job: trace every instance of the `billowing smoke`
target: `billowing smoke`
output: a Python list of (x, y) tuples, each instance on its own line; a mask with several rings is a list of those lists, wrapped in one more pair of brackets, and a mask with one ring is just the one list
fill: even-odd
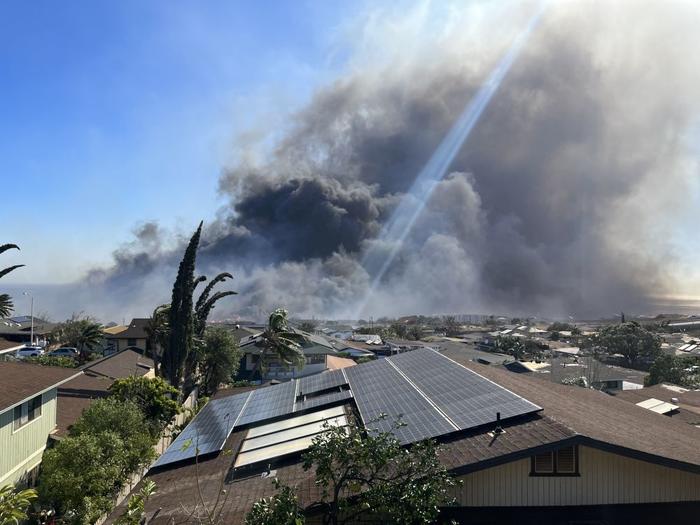
[[(489, 311), (549, 315), (605, 315), (618, 310), (643, 311), (650, 309), (655, 297), (674, 289), (673, 250), (666, 232), (683, 206), (683, 193), (696, 174), (685, 134), (698, 115), (698, 60), (700, 11), (688, 3), (621, 2), (565, 2), (551, 6), (450, 169), (451, 174), (439, 183), (394, 263), (367, 306), (363, 315)], [(476, 31), (466, 16), (452, 20), (399, 63), (356, 64), (346, 75), (318, 91), (306, 107), (293, 116), (287, 129), (260, 161), (252, 155), (225, 170), (219, 190), (231, 200), (213, 224), (207, 224), (199, 260), (202, 272), (232, 271), (239, 295), (217, 311), (221, 315), (258, 316), (281, 304), (297, 315), (349, 316), (362, 301), (373, 278), (361, 265), (362, 257), (375, 241), (382, 225), (514, 35), (503, 28), (525, 24), (525, 12), (506, 17), (498, 30)], [(163, 249), (157, 227), (149, 224), (138, 231), (140, 242), (116, 252), (114, 267), (91, 273), (88, 282), (100, 284), (110, 302), (129, 298), (140, 308), (166, 299), (181, 250)]]

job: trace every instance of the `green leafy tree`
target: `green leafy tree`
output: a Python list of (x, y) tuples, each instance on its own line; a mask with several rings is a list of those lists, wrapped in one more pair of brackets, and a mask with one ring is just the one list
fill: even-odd
[(303, 367), (305, 363), (305, 358), (302, 344), (305, 340), (304, 336), (290, 329), (288, 322), (288, 314), (285, 309), (279, 308), (270, 314), (267, 327), (261, 335), (261, 339), (258, 346), (262, 349), (256, 364), (256, 370), (260, 367), (265, 367), (269, 354), (277, 358), (285, 365), (291, 367)]
[[(13, 310), (14, 306), (11, 297), (7, 294), (0, 294), (0, 318), (8, 317)], [(0, 270), (0, 278), (19, 268), (25, 265), (14, 265)], [(2, 244), (0, 247), (0, 254), (11, 249), (15, 249), (19, 250), (18, 246), (14, 244)]]
[(156, 491), (156, 484), (151, 480), (146, 480), (138, 493), (130, 497), (130, 498), (127, 504), (127, 510), (115, 521), (116, 525), (139, 525), (144, 523), (145, 513), (145, 505), (150, 498)]
[(11, 484), (0, 488), (0, 525), (18, 525), (25, 522), (27, 518), (27, 510), (31, 504), (38, 496), (35, 489), (16, 490)]
[(422, 338), (423, 332), (422, 327), (419, 325), (413, 325), (408, 329), (408, 333), (407, 335), (408, 339), (413, 340), (419, 340)]
[(155, 437), (148, 425), (144, 414), (136, 404), (130, 401), (124, 401), (111, 397), (96, 401), (85, 410), (82, 415), (70, 429), (70, 436), (110, 434), (114, 432), (126, 447), (120, 457), (123, 466), (122, 476), (126, 477), (148, 463), (154, 456), (153, 446), (155, 442)]
[(455, 336), (459, 334), (460, 328), (459, 324), (454, 316), (446, 316), (443, 320), (443, 326), (442, 328), (447, 336)]
[(409, 333), (408, 327), (404, 324), (400, 322), (395, 322), (390, 325), (391, 331), (395, 334), (397, 338), (404, 339), (408, 338), (408, 331)]
[(665, 354), (660, 354), (650, 368), (649, 373), (645, 378), (645, 386), (650, 386), (661, 383), (670, 383), (687, 388), (694, 389), (700, 387), (700, 357), (690, 356), (673, 356)]
[(237, 374), (241, 358), (241, 353), (235, 340), (230, 332), (223, 328), (208, 328), (204, 335), (204, 356), (202, 366), (202, 384), (205, 395), (212, 395), (217, 391), (220, 384), (228, 382)]
[(160, 377), (150, 378), (133, 376), (117, 380), (110, 386), (110, 392), (113, 398), (122, 402), (131, 402), (138, 406), (146, 418), (150, 422), (155, 433), (160, 432), (179, 412), (181, 407), (177, 400), (178, 391)]
[(278, 493), (268, 498), (263, 498), (259, 501), (255, 502), (250, 512), (246, 515), (245, 522), (246, 525), (304, 525), (305, 519), (302, 510), (299, 505), (296, 495), (291, 487), (282, 484), (275, 478), (273, 483)]
[[(324, 524), (353, 523), (364, 517), (380, 517), (384, 522), (395, 523), (427, 524), (436, 522), (441, 505), (449, 504), (454, 500), (448, 493), (456, 483), (438, 459), (438, 447), (434, 440), (421, 441), (408, 448), (403, 448), (392, 433), (371, 431), (365, 434), (355, 426), (344, 428), (326, 426), (326, 431), (315, 438), (311, 447), (304, 457), (304, 468), (315, 470), (316, 484), (322, 488), (322, 498), (319, 504), (324, 513)], [(395, 428), (403, 424), (395, 423)]]
[(34, 363), (46, 366), (56, 366), (66, 368), (75, 368), (79, 365), (75, 359), (68, 357), (62, 357), (42, 355), (42, 356), (33, 357), (25, 359), (27, 362)]
[(656, 334), (648, 330), (635, 321), (613, 325), (609, 325), (601, 329), (596, 339), (596, 344), (600, 349), (609, 354), (618, 354), (622, 355), (627, 365), (634, 368), (641, 360), (653, 361), (661, 354), (661, 338)]
[(303, 331), (310, 333), (314, 333), (318, 325), (319, 324), (315, 321), (311, 320), (305, 320), (299, 324), (298, 328)]
[(54, 447), (45, 452), (40, 476), (41, 498), (43, 505), (54, 507), (66, 523), (90, 524), (95, 522), (98, 517), (111, 509), (113, 499), (131, 473), (150, 463), (155, 454), (153, 448), (155, 440), (143, 415), (135, 404), (121, 402), (112, 398), (94, 402), (70, 429), (69, 436), (63, 439)]
[(49, 336), (49, 340), (55, 344), (61, 344), (66, 346), (75, 347), (79, 352), (79, 360), (82, 364), (88, 360), (89, 353), (99, 347), (104, 338), (101, 325), (89, 317), (82, 317), (74, 314), (71, 318), (59, 324), (54, 328)]
[(43, 505), (53, 507), (59, 516), (64, 516), (66, 522), (87, 525), (95, 522), (98, 517), (111, 509), (112, 498), (125, 481), (123, 457), (126, 453), (125, 446), (117, 434), (112, 431), (95, 435), (89, 434), (68, 437), (62, 440), (53, 448), (46, 451), (43, 458), (40, 479), (41, 492), (40, 497)]

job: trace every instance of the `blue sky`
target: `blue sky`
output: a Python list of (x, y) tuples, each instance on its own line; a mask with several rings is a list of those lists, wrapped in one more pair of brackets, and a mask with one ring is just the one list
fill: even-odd
[[(200, 218), (212, 217), (221, 202), (215, 190), (222, 167), (231, 162), (234, 138), (260, 119), (271, 120), (302, 105), (315, 88), (342, 66), (345, 51), (333, 34), (353, 12), (346, 2), (126, 1), (3, 2), (0, 9), (0, 182), (9, 198), (3, 199), (3, 241), (22, 244), (22, 262), (32, 261), (26, 269), (8, 278), (15, 281), (54, 282), (71, 281), (92, 265), (107, 262), (114, 247), (130, 238), (130, 230), (141, 221), (156, 220), (165, 227), (188, 230)], [(4, 262), (11, 263), (13, 255), (6, 255)]]

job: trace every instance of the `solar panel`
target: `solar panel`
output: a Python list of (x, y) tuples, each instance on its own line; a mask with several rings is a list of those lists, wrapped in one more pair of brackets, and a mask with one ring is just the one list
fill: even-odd
[[(391, 431), (394, 423), (398, 418), (407, 425), (393, 430), (393, 434), (401, 443), (405, 444), (453, 432), (457, 429), (388, 362), (384, 359), (345, 369), (356, 403), (365, 426), (380, 431)], [(373, 421), (381, 414), (387, 414), (386, 419)]]
[(292, 413), (294, 408), (296, 383), (293, 381), (287, 382), (253, 391), (251, 397), (239, 419), (237, 425), (239, 426), (254, 423)]
[(247, 392), (229, 397), (211, 401), (205, 405), (193, 420), (173, 442), (164, 454), (152, 466), (158, 467), (179, 461), (194, 458), (197, 454), (202, 455), (220, 451), (231, 432), (238, 417), (251, 393)]
[(295, 406), (295, 410), (298, 411), (307, 410), (311, 408), (315, 408), (352, 398), (352, 392), (349, 390), (342, 390), (314, 397), (308, 398), (302, 401), (298, 401)]
[(407, 378), (462, 430), (475, 427), (495, 421), (497, 412), (500, 412), (501, 420), (538, 411), (540, 407), (517, 395), (431, 349), (421, 349), (393, 356), (390, 360)]
[(299, 387), (299, 395), (306, 395), (347, 384), (347, 382), (342, 369), (337, 370), (328, 371), (298, 379)]

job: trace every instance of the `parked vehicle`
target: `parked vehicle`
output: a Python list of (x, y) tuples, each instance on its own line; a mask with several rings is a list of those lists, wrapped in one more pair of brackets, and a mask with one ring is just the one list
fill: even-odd
[(36, 346), (26, 346), (16, 352), (16, 357), (21, 359), (29, 357), (34, 357), (43, 356), (44, 352), (43, 348)]
[(47, 356), (54, 357), (63, 357), (76, 358), (80, 355), (76, 348), (72, 347), (63, 347), (51, 351), (46, 354)]

